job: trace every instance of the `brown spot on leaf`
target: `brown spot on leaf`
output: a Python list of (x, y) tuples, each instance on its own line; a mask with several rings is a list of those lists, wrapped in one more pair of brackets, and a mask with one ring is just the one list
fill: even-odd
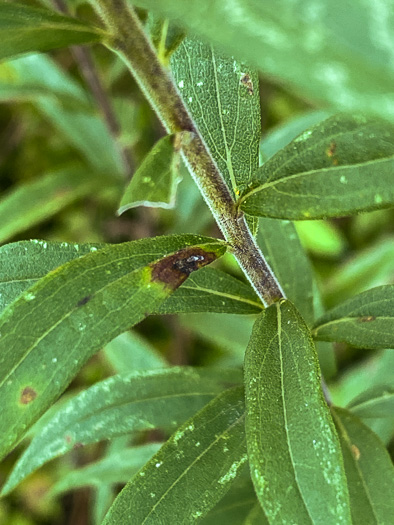
[(207, 252), (197, 246), (180, 250), (174, 254), (167, 257), (152, 265), (152, 281), (159, 281), (171, 288), (175, 289), (182, 284), (191, 273), (209, 264), (218, 258), (214, 252)]
[(76, 442), (73, 446), (74, 451), (76, 449), (82, 448), (83, 447), (83, 443), (79, 442)]
[(336, 149), (336, 142), (334, 141), (332, 141), (326, 151), (327, 156), (329, 157), (333, 157), (335, 153)]
[(71, 438), (73, 437), (68, 434), (66, 434), (64, 440), (65, 438), (65, 442), (69, 445), (71, 444), (73, 439)]
[(359, 449), (356, 445), (352, 444), (351, 447), (351, 451), (356, 461), (357, 461), (361, 458), (360, 457), (361, 454)]
[(26, 405), (32, 402), (37, 397), (37, 393), (32, 387), (28, 386), (27, 386), (22, 391), (20, 398), (20, 403)]
[(77, 306), (78, 307), (82, 306), (86, 304), (91, 300), (92, 296), (89, 295), (82, 298), (82, 299), (78, 301)]
[(246, 74), (242, 76), (240, 80), (241, 84), (243, 84), (247, 89), (249, 94), (252, 95), (254, 94), (253, 82), (248, 74)]
[(374, 316), (362, 316), (364, 317), (360, 317), (359, 320), (361, 322), (370, 322), (375, 320), (377, 318)]

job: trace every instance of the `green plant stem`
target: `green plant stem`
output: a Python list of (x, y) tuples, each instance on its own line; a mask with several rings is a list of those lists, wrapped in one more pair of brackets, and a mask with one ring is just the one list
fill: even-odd
[(183, 102), (168, 71), (162, 66), (137, 16), (125, 0), (91, 0), (112, 36), (105, 44), (114, 50), (126, 63), (168, 132), (181, 134), (180, 144), (183, 157), (193, 177), (200, 189), (235, 257), (263, 303), (267, 306), (284, 297), (283, 290), (264, 258), (250, 231), (243, 213), (239, 211), (224, 180), (210, 154)]

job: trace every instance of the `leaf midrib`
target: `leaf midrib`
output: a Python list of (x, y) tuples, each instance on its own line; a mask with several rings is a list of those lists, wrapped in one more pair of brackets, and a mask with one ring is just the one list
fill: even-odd
[(290, 436), (288, 423), (286, 402), (284, 382), (283, 351), (282, 353), (282, 315), (280, 305), (276, 302), (277, 316), (278, 350), (279, 360), (280, 358), (281, 380), (281, 390), (283, 405), (283, 415), (285, 424), (284, 426), (286, 434), (286, 439), (295, 481), (298, 493), (300, 496), (304, 505), (306, 511), (310, 519), (311, 525), (313, 525), (314, 522), (311, 515), (298, 481), (296, 466), (293, 455)]
[[(170, 486), (153, 506), (149, 511), (149, 512), (141, 523), (141, 525), (145, 525), (146, 521), (150, 515), (167, 495), (186, 474), (194, 465), (199, 460), (219, 441), (224, 434), (229, 432), (233, 427), (241, 422), (244, 417), (245, 419), (245, 412), (239, 418), (216, 437), (203, 452), (192, 461), (192, 462), (182, 473)], [(218, 417), (222, 415), (220, 412), (216, 417), (209, 421), (210, 422), (214, 421)], [(242, 443), (244, 443), (246, 438), (243, 439)]]
[[(264, 183), (248, 192), (241, 197), (238, 203), (240, 205), (247, 199), (253, 195), (270, 188), (273, 188), (277, 185), (286, 183), (293, 179), (312, 176), (315, 174), (322, 174), (328, 172), (331, 174), (336, 174), (341, 171), (351, 171), (361, 167), (365, 167), (371, 164), (386, 163), (389, 161), (394, 161), (394, 156), (390, 156), (359, 163), (357, 163), (339, 166), (328, 167), (315, 169), (286, 176), (273, 181)], [(324, 198), (328, 198), (326, 194)]]

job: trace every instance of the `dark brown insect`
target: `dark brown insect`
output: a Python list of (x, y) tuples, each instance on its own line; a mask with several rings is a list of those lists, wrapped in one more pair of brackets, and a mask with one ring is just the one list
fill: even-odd
[(247, 89), (249, 94), (252, 95), (254, 94), (253, 83), (249, 75), (247, 74), (246, 74), (242, 76), (240, 80), (241, 84), (243, 84)]

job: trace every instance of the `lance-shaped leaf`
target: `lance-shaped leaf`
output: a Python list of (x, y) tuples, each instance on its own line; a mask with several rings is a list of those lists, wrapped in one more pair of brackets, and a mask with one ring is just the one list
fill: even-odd
[[(249, 470), (246, 464), (243, 472), (220, 501), (201, 521), (201, 525), (216, 525), (220, 524), (233, 525), (238, 525), (243, 523), (244, 518), (248, 515), (250, 510), (256, 503), (256, 497), (249, 473)], [(246, 475), (244, 475), (246, 470)]]
[[(280, 283), (286, 295), (297, 307), (308, 325), (312, 325), (314, 320), (322, 311), (317, 312), (319, 304), (313, 304), (313, 299), (319, 300), (319, 291), (314, 287), (312, 266), (303, 246), (300, 241), (294, 224), (290, 221), (265, 218), (260, 218), (257, 239), (259, 245), (267, 261)], [(323, 375), (327, 378), (335, 371), (335, 357), (333, 353), (332, 345), (320, 342), (317, 348)]]
[(355, 398), (348, 406), (352, 413), (361, 418), (378, 418), (393, 417), (394, 413), (394, 385), (379, 385), (367, 390)]
[(174, 20), (178, 24), (207, 41), (214, 43), (229, 54), (234, 54), (238, 59), (247, 61), (265, 73), (288, 84), (303, 96), (307, 95), (318, 101), (326, 101), (334, 107), (349, 110), (366, 110), (394, 118), (394, 96), (392, 92), (392, 85), (394, 74), (392, 39), (393, 15), (391, 0), (380, 0), (379, 4), (357, 0), (345, 5), (339, 0), (311, 4), (302, 0), (278, 0), (274, 2), (263, 2), (259, 0), (228, 2), (213, 0), (206, 2), (191, 2), (187, 0), (133, 0), (133, 4), (146, 8)]
[[(48, 274), (4, 310), (0, 318), (0, 392), (4, 401), (3, 422), (9, 431), (0, 438), (0, 456), (8, 452), (20, 439), (28, 427), (41, 415), (66, 387), (87, 359), (109, 341), (148, 315), (183, 282), (192, 271), (211, 262), (224, 253), (226, 248), (222, 242), (197, 236), (172, 236), (132, 242), (106, 248), (72, 261)], [(172, 254), (162, 259), (163, 252)]]
[(230, 489), (219, 502), (201, 521), (201, 525), (216, 525), (219, 523), (225, 523), (231, 525), (240, 525), (249, 513), (250, 509), (254, 506), (257, 501), (249, 471), (248, 465), (245, 465), (243, 472), (239, 476), (237, 480), (231, 485)]
[(26, 290), (52, 270), (70, 261), (107, 246), (108, 245), (97, 243), (85, 243), (81, 244), (73, 243), (38, 240), (32, 240), (30, 241), (21, 241), (4, 245), (0, 247), (0, 312)]
[(199, 337), (209, 343), (219, 347), (224, 354), (221, 358), (221, 362), (228, 366), (242, 366), (244, 357), (245, 349), (249, 341), (255, 317), (249, 316), (242, 316), (235, 314), (216, 314), (212, 313), (208, 314), (197, 314), (181, 316), (181, 323), (189, 330), (193, 332)]
[(271, 306), (262, 313), (255, 324), (245, 358), (246, 412), (246, 432), (250, 469), (257, 495), (270, 524), (293, 523), (296, 518), (297, 523), (351, 524), (348, 496), (340, 446), (330, 414), (321, 390), (317, 356), (307, 326), (293, 305), (288, 300)]
[[(47, 273), (68, 261), (89, 253), (91, 249), (102, 248), (109, 245), (99, 244), (73, 244), (32, 240), (14, 243), (0, 247), (0, 310), (4, 308)], [(206, 312), (213, 312), (247, 314), (260, 312), (263, 306), (250, 286), (219, 270), (210, 267), (207, 273), (203, 267), (201, 272), (194, 274), (192, 280), (185, 282), (183, 287), (176, 291), (173, 300), (169, 297), (154, 313), (164, 314)]]
[(51, 94), (61, 98), (64, 103), (86, 108), (91, 107), (91, 101), (88, 94), (74, 78), (61, 68), (50, 56), (40, 53), (21, 56), (15, 59), (5, 61), (0, 63), (0, 100), (5, 102), (19, 100), (21, 94), (30, 92), (29, 100), (35, 100), (36, 97)]
[(323, 220), (313, 220), (309, 221), (297, 221), (295, 224), (298, 234), (303, 245), (308, 252), (319, 257), (328, 258), (339, 258), (343, 252), (346, 246), (345, 236), (341, 230), (336, 225), (331, 222)]
[(167, 64), (171, 55), (176, 49), (185, 37), (185, 31), (176, 25), (171, 23), (167, 20), (154, 15), (151, 11), (148, 14), (147, 27), (152, 42), (157, 50), (158, 57), (162, 63)]
[(165, 301), (160, 306), (157, 313), (161, 314), (206, 312), (244, 314), (250, 314), (259, 313), (264, 307), (249, 284), (244, 283), (224, 272), (213, 268), (204, 268), (192, 276)]
[(76, 44), (99, 42), (105, 37), (105, 33), (97, 27), (90, 26), (76, 19), (58, 14), (49, 10), (30, 7), (17, 2), (2, 2), (0, 4), (0, 34), (1, 42), (0, 59), (14, 56), (23, 53), (38, 51), (44, 51)]
[(266, 218), (259, 219), (259, 230), (257, 236), (257, 241), (267, 261), (281, 285), (286, 295), (298, 308), (308, 324), (312, 324), (314, 319), (313, 306), (313, 273), (311, 264), (301, 243), (294, 225), (291, 221), (283, 221)]
[[(114, 137), (109, 133), (108, 128), (103, 119), (97, 112), (88, 96), (69, 74), (61, 70), (57, 64), (47, 56), (35, 54), (18, 58), (0, 65), (0, 100), (30, 100), (42, 115), (51, 122), (67, 141), (79, 151), (96, 171), (106, 173), (108, 178), (113, 177), (122, 173), (123, 167), (118, 145)], [(118, 177), (118, 184), (122, 182)]]
[(243, 525), (269, 525), (269, 523), (260, 504), (257, 503), (250, 512), (246, 518), (243, 523)]
[(237, 383), (240, 379), (240, 373), (236, 370), (223, 370), (221, 374), (216, 376), (210, 371), (199, 371), (188, 368), (173, 368), (165, 370), (135, 372), (131, 374), (114, 376), (93, 386), (71, 399), (57, 411), (54, 415), (34, 437), (30, 445), (17, 463), (11, 475), (3, 489), (3, 493), (7, 493), (29, 474), (48, 461), (73, 449), (74, 445), (80, 446), (136, 431), (156, 428), (173, 429), (177, 427), (219, 393), (223, 390), (224, 385)]
[(98, 487), (103, 484), (114, 484), (125, 483), (161, 448), (161, 443), (149, 443), (149, 444), (128, 448), (109, 454), (101, 460), (79, 469), (71, 471), (63, 476), (52, 488), (50, 492), (51, 496), (64, 492), (89, 485)]
[(335, 407), (331, 410), (337, 427), (342, 449), (348, 483), (351, 505), (352, 516), (354, 524), (364, 523), (380, 525), (391, 525), (394, 513), (394, 504), (392, 496), (394, 492), (394, 469), (389, 455), (383, 444), (373, 432), (356, 417), (347, 410)]
[(345, 342), (356, 347), (376, 349), (394, 348), (394, 284), (370, 289), (348, 300), (329, 311), (316, 322), (313, 335), (317, 340)]
[(104, 524), (109, 525), (129, 522), (150, 524), (165, 523), (184, 523), (196, 521), (204, 516), (222, 497), (236, 478), (247, 460), (244, 427), (244, 404), (242, 387), (225, 391), (189, 420), (166, 442), (160, 450), (126, 486), (117, 498), (107, 514)]
[(150, 370), (158, 368), (166, 368), (168, 364), (162, 355), (150, 344), (148, 340), (144, 338), (135, 331), (129, 331), (120, 335), (106, 345), (104, 349), (105, 355), (115, 370), (120, 373), (131, 372), (138, 370)]
[(158, 207), (169, 209), (174, 207), (177, 187), (180, 180), (177, 165), (179, 162), (179, 155), (175, 148), (175, 135), (167, 135), (158, 141), (146, 157), (132, 178), (123, 195), (119, 206), (118, 213), (120, 215), (128, 209), (139, 206)]
[(359, 116), (336, 115), (300, 135), (258, 169), (248, 187), (241, 196), (240, 205), (244, 211), (253, 215), (299, 220), (338, 217), (356, 212), (377, 209), (394, 205), (394, 126), (378, 119)]
[(260, 156), (263, 163), (287, 145), (294, 139), (303, 132), (322, 121), (329, 118), (330, 114), (326, 111), (317, 110), (315, 111), (309, 111), (302, 114), (282, 123), (270, 130), (263, 137), (260, 142)]
[(342, 301), (371, 288), (387, 284), (392, 284), (394, 281), (393, 262), (394, 258), (394, 235), (381, 239), (362, 250), (358, 250), (353, 256), (337, 267), (333, 276), (325, 282), (324, 291), (325, 301), (329, 306), (333, 306), (338, 303), (338, 297)]
[(43, 176), (36, 180), (20, 185), (1, 197), (0, 202), (0, 242), (4, 242), (19, 233), (49, 218), (71, 203), (83, 197), (91, 194), (103, 181), (106, 186), (114, 184), (110, 177), (99, 176), (91, 171), (79, 166), (71, 166)]
[(210, 46), (195, 39), (190, 38), (183, 41), (171, 59), (173, 73), (179, 90), (195, 121), (218, 167), (234, 196), (238, 195), (258, 167), (258, 152), (260, 132), (260, 111), (258, 78), (257, 73), (249, 67), (233, 58), (220, 54)]

